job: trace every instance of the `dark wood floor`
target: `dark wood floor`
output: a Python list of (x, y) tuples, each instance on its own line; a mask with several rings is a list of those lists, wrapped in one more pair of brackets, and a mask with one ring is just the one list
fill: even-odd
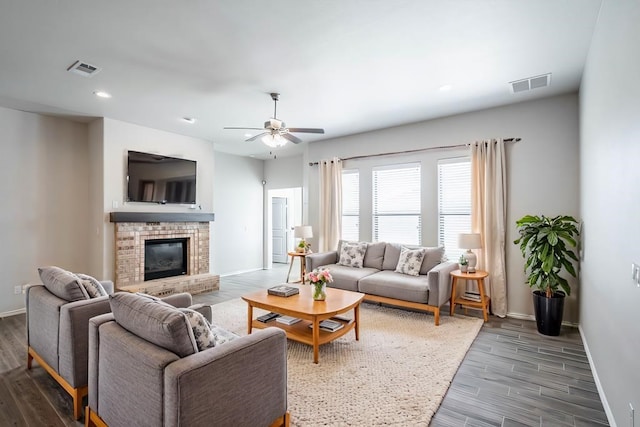
[[(505, 426), (597, 426), (608, 425), (596, 388), (578, 331), (572, 328), (564, 328), (560, 337), (548, 337), (537, 334), (534, 322), (509, 319), (500, 319), (492, 316), (479, 333), (456, 375), (439, 409), (432, 420), (431, 426)], [(36, 363), (31, 371), (26, 371), (25, 315), (0, 318), (0, 426), (79, 426), (83, 424), (72, 419), (71, 398)], [(193, 296), (196, 302), (215, 304), (239, 297), (252, 290), (270, 287), (285, 280), (288, 266), (277, 264), (273, 270), (263, 270), (221, 278), (220, 291)], [(480, 315), (470, 309), (469, 315)]]

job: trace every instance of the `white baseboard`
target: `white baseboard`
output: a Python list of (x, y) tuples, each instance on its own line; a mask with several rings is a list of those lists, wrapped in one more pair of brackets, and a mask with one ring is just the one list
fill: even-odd
[(25, 308), (21, 308), (21, 309), (14, 310), (6, 312), (0, 313), (0, 318), (5, 317), (7, 317), (21, 314), (26, 313), (26, 309)]
[(611, 427), (617, 427), (613, 414), (609, 405), (597, 372), (596, 367), (593, 361), (584, 332), (581, 325), (578, 328), (588, 360), (596, 386), (604, 408), (609, 423)]
[(264, 268), (253, 268), (255, 269), (242, 270), (231, 272), (226, 273), (218, 275), (221, 277), (224, 277), (236, 275), (240, 274), (247, 273), (251, 272), (264, 270)]

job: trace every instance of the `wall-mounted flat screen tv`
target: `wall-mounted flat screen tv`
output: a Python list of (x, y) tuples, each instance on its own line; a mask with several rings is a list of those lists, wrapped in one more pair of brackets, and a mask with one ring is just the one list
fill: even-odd
[(196, 204), (196, 161), (128, 150), (128, 160), (127, 183), (128, 191), (127, 202), (145, 202), (163, 204)]

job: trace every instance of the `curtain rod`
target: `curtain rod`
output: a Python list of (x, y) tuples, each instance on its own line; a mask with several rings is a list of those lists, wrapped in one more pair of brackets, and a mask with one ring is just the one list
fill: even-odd
[[(430, 147), (419, 149), (391, 152), (368, 155), (355, 156), (339, 159), (339, 161), (342, 161), (358, 159), (374, 157), (387, 156), (391, 155), (406, 154), (427, 151), (443, 149), (449, 149), (462, 148), (471, 146), (471, 142), (466, 144), (460, 144), (448, 146), (444, 146)], [(505, 142), (518, 142), (522, 140), (518, 136), (513, 138), (506, 138), (502, 140)], [(309, 166), (314, 166), (319, 164), (319, 162), (309, 162)]]

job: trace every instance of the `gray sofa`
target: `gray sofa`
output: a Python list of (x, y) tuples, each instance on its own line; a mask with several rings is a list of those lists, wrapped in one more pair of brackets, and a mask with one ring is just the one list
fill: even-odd
[(366, 294), (365, 301), (375, 302), (422, 310), (434, 313), (435, 325), (439, 325), (440, 307), (450, 300), (451, 290), (450, 273), (459, 267), (455, 262), (443, 262), (444, 248), (426, 248), (426, 254), (417, 276), (395, 272), (401, 252), (402, 245), (384, 242), (368, 243), (361, 268), (338, 264), (340, 251), (345, 241), (340, 241), (337, 251), (310, 254), (306, 256), (306, 268), (308, 272), (318, 268), (328, 268), (334, 280), (328, 286)]
[(287, 344), (285, 332), (277, 328), (267, 328), (242, 337), (237, 337), (209, 348), (193, 347), (193, 336), (189, 325), (184, 322), (182, 312), (168, 306), (140, 300), (140, 296), (116, 292), (111, 298), (112, 312), (92, 318), (89, 323), (89, 404), (85, 413), (86, 425), (133, 426), (195, 427), (204, 426), (255, 426), (288, 425), (287, 400)]

